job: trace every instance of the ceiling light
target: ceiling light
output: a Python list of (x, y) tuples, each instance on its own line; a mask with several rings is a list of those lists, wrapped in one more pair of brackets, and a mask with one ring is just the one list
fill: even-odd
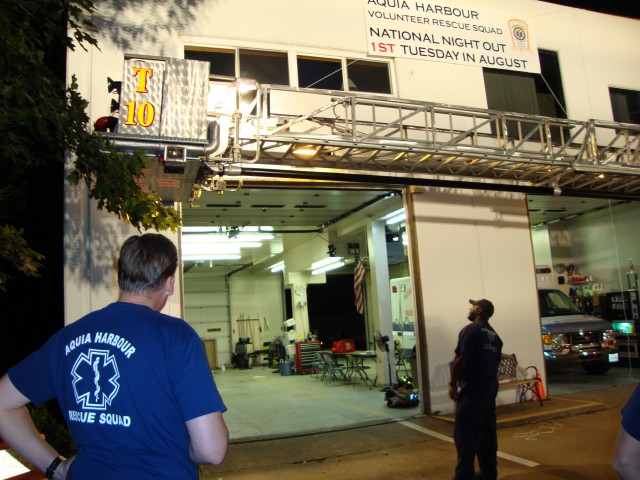
[(283, 261), (281, 261), (268, 267), (270, 269), (271, 273), (275, 273), (281, 271), (285, 269), (285, 262)]
[(406, 216), (405, 216), (404, 212), (401, 213), (397, 215), (393, 216), (392, 216), (386, 219), (386, 224), (389, 225), (393, 225), (399, 223), (400, 223), (406, 220)]
[(404, 208), (401, 208), (387, 214), (382, 217), (383, 220), (387, 220), (396, 216), (404, 214)]
[(230, 254), (191, 254), (187, 255), (182, 255), (182, 261), (194, 261), (217, 260), (238, 260), (242, 257), (240, 255)]
[(325, 266), (334, 264), (335, 263), (343, 261), (343, 257), (328, 257), (319, 261), (312, 263), (311, 268), (313, 270), (321, 268)]
[(311, 272), (313, 276), (314, 275), (321, 273), (339, 268), (340, 268), (345, 265), (345, 262), (340, 258), (338, 262), (336, 263), (332, 263), (319, 268), (315, 269)]
[(197, 243), (192, 244), (182, 244), (182, 256), (197, 254), (199, 255), (204, 254), (240, 254), (240, 249), (238, 246), (230, 244), (217, 244)]

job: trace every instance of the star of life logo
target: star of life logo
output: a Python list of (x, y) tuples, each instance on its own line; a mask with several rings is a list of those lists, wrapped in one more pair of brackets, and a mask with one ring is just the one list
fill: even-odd
[(120, 387), (118, 380), (120, 376), (118, 370), (116, 359), (108, 350), (91, 349), (86, 353), (81, 353), (72, 368), (71, 373), (73, 379), (72, 383), (76, 401), (82, 409), (91, 410), (104, 410), (110, 405), (117, 394)]

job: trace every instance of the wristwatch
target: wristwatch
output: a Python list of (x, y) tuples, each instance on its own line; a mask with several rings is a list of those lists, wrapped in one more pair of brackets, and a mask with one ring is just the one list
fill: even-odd
[(54, 477), (55, 470), (58, 468), (59, 464), (63, 462), (65, 458), (59, 455), (51, 462), (51, 463), (46, 470), (45, 475), (47, 479), (52, 480)]

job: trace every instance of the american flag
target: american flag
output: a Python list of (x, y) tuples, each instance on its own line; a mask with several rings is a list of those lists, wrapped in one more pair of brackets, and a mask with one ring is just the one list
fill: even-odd
[(356, 260), (356, 265), (354, 271), (354, 287), (355, 305), (356, 309), (359, 314), (364, 314), (364, 305), (363, 286), (366, 270), (361, 260), (358, 257)]

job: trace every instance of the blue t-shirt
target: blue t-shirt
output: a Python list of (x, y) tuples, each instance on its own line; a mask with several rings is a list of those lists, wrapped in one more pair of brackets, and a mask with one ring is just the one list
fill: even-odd
[(141, 305), (118, 302), (86, 316), (56, 333), (41, 348), (9, 371), (9, 376), (15, 387), (36, 405), (57, 397), (79, 453), (71, 466), (68, 478), (82, 480), (198, 479), (198, 467), (189, 458), (189, 437), (185, 422), (203, 415), (227, 410), (215, 385), (207, 360), (203, 343), (194, 330), (183, 320), (168, 316)]
[(627, 434), (640, 442), (640, 385), (636, 387), (636, 388), (621, 411), (622, 415), (622, 426)]
[(503, 342), (495, 331), (487, 322), (477, 323), (473, 322), (462, 329), (459, 335), (458, 343), (454, 353), (467, 359), (464, 369), (461, 374), (460, 379), (467, 382), (470, 382), (492, 378), (496, 379), (498, 366), (501, 356)]

